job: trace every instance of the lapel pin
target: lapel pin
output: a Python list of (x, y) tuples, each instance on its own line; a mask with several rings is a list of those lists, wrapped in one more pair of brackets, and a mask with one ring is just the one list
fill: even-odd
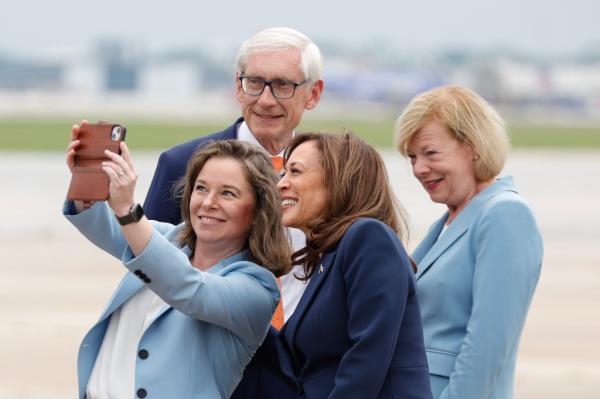
[(322, 273), (324, 270), (323, 265), (321, 264), (319, 269), (319, 273)]

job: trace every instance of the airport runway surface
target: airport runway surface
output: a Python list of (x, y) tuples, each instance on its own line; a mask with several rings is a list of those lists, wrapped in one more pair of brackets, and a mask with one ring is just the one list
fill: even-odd
[[(125, 269), (119, 263), (84, 240), (62, 217), (61, 208), (69, 177), (62, 153), (26, 153), (0, 152), (0, 180), (2, 184), (0, 199), (0, 365), (0, 399), (63, 399), (76, 397), (76, 356), (80, 340), (99, 315)], [(600, 378), (600, 220), (600, 151), (532, 151), (514, 150), (504, 172), (514, 175), (517, 185), (536, 213), (545, 241), (545, 256), (542, 274), (522, 339), (516, 378), (516, 398), (597, 398)], [(443, 212), (443, 206), (433, 204), (411, 175), (407, 162), (393, 151), (383, 151), (384, 156), (396, 193), (409, 212), (412, 226), (410, 248), (414, 248), (431, 222)], [(151, 178), (159, 153), (139, 152), (133, 154), (139, 174), (138, 199), (141, 203)]]

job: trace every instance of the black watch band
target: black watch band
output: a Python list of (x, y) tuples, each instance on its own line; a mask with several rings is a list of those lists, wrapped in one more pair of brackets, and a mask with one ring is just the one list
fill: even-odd
[(144, 212), (142, 206), (138, 203), (130, 207), (129, 213), (121, 217), (115, 215), (120, 225), (125, 225), (138, 222), (144, 216)]

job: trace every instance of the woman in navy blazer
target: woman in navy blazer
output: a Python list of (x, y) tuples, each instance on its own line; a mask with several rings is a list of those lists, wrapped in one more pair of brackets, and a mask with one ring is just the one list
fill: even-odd
[(504, 166), (509, 146), (506, 132), (502, 119), (488, 103), (474, 92), (459, 86), (446, 86), (426, 92), (413, 99), (395, 125), (398, 150), (410, 159), (414, 174), (434, 202), (445, 204), (448, 210), (432, 227), (412, 255), (418, 264), (417, 281), (432, 388), (434, 398), (487, 399), (510, 399), (513, 395), (514, 376), (519, 340), (540, 271), (543, 251), (540, 233), (530, 208), (518, 193), (511, 177), (496, 178)]
[[(265, 337), (279, 294), (274, 274), (284, 273), (289, 266), (291, 253), (281, 221), (280, 200), (275, 184), (278, 178), (268, 156), (251, 144), (231, 140), (214, 142), (196, 152), (191, 159), (183, 182), (182, 205), (183, 222), (177, 226), (150, 221), (138, 212), (133, 218), (134, 190), (137, 178), (126, 143), (121, 144), (123, 156), (107, 152), (103, 168), (110, 179), (110, 198), (87, 209), (82, 202), (67, 202), (64, 211), (68, 219), (95, 245), (121, 260), (128, 270), (99, 320), (83, 339), (78, 356), (79, 398), (229, 398), (242, 376), (242, 372)], [(71, 170), (77, 152), (79, 127), (75, 126), (67, 160)]]
[(314, 399), (319, 398), (431, 398), (421, 324), (412, 265), (398, 236), (406, 233), (406, 225), (389, 184), (383, 162), (376, 150), (351, 134), (342, 135), (306, 133), (295, 137), (285, 152), (285, 172), (278, 185), (282, 196), (284, 225), (303, 229), (307, 238), (307, 246), (293, 255), (293, 262), (303, 265), (310, 281), (295, 311), (279, 333), (271, 330), (259, 356), (266, 362), (271, 362), (276, 370), (295, 388), (298, 398)]

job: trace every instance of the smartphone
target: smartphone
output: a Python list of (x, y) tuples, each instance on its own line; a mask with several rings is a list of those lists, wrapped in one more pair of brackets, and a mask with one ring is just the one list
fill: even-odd
[(96, 201), (107, 200), (109, 196), (109, 177), (102, 169), (102, 162), (108, 159), (104, 153), (105, 149), (120, 154), (120, 142), (125, 140), (126, 127), (120, 124), (108, 122), (100, 122), (96, 124), (85, 124), (80, 127), (78, 139), (80, 143), (76, 150), (74, 158), (74, 167), (67, 195), (68, 200)]

